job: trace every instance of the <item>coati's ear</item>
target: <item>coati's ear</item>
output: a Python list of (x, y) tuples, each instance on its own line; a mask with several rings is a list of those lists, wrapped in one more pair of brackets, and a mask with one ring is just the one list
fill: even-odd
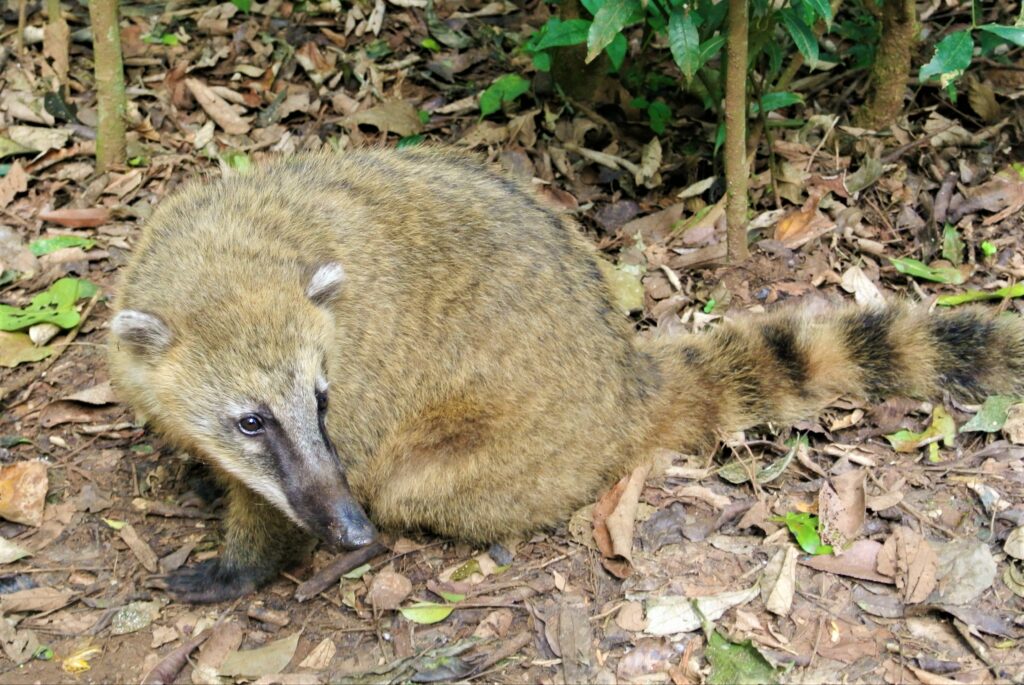
[(339, 295), (345, 280), (345, 270), (337, 261), (321, 265), (313, 274), (306, 288), (306, 294), (315, 304), (320, 305), (326, 304)]
[(111, 329), (115, 335), (139, 354), (153, 354), (161, 352), (169, 346), (172, 340), (172, 334), (166, 323), (158, 316), (140, 311), (131, 309), (119, 311), (111, 321)]

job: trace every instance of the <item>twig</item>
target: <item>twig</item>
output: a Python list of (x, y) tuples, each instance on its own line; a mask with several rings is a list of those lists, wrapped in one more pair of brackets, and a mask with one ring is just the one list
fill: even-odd
[(313, 577), (299, 585), (294, 596), (297, 601), (303, 602), (317, 595), (338, 581), (342, 575), (363, 564), (375, 557), (388, 551), (386, 547), (376, 542), (365, 547), (343, 554), (317, 573)]

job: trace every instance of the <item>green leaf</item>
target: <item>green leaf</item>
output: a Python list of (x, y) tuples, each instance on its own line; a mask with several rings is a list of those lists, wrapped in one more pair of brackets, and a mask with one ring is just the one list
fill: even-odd
[(39, 361), (51, 355), (54, 350), (49, 346), (37, 347), (26, 333), (0, 331), (0, 367), (12, 368), (20, 364)]
[(246, 13), (250, 13), (251, 0), (231, 0), (231, 3), (237, 7), (241, 11)]
[(942, 255), (944, 259), (951, 262), (955, 266), (959, 266), (963, 263), (964, 245), (955, 226), (946, 224), (943, 230), (943, 240)]
[(628, 48), (628, 43), (624, 35), (620, 33), (616, 35), (611, 44), (605, 50), (611, 63), (613, 71), (618, 71), (621, 67), (624, 61)]
[(987, 300), (1010, 298), (1024, 297), (1024, 283), (1022, 283), (990, 291), (981, 291), (977, 290), (951, 295), (946, 295), (940, 296), (937, 300), (937, 304), (944, 306), (955, 306), (972, 302)]
[(538, 52), (533, 55), (532, 59), (534, 66), (538, 71), (545, 72), (549, 72), (551, 68), (551, 55), (546, 52)]
[(780, 12), (783, 24), (808, 65), (813, 68), (817, 63), (819, 55), (819, 47), (818, 40), (811, 29), (800, 18), (791, 8)]
[(463, 581), (478, 573), (482, 573), (479, 561), (474, 557), (463, 564), (451, 574), (451, 580), (456, 582)]
[(992, 257), (998, 253), (998, 248), (992, 243), (988, 241), (983, 241), (980, 246), (981, 250), (985, 257)]
[(802, 512), (788, 512), (782, 517), (773, 517), (773, 521), (784, 523), (796, 539), (801, 548), (809, 554), (815, 555), (832, 554), (831, 546), (822, 544), (819, 533), (819, 521), (818, 516)]
[(444, 598), (447, 602), (451, 603), (455, 603), (463, 601), (467, 596), (464, 594), (441, 591), (439, 592), (440, 596)]
[(9, 448), (23, 444), (32, 444), (30, 440), (21, 436), (0, 436), (0, 448)]
[(668, 31), (669, 45), (675, 62), (683, 74), (684, 78), (688, 81), (693, 79), (701, 65), (700, 44), (700, 37), (691, 12), (685, 12), (680, 8), (676, 8), (670, 16)]
[(396, 145), (396, 149), (400, 149), (418, 146), (425, 140), (425, 134), (414, 134), (416, 135), (407, 136), (400, 138)]
[(702, 309), (703, 314), (711, 314), (714, 310), (717, 305), (715, 298), (710, 298), (705, 304)]
[[(757, 483), (762, 484), (770, 482), (778, 478), (785, 470), (793, 458), (797, 451), (799, 443), (795, 443), (786, 454), (768, 465), (759, 469), (753, 474)], [(740, 484), (750, 481), (749, 471), (739, 459), (733, 459), (721, 467), (718, 472), (719, 476), (732, 484)]]
[(956, 285), (962, 284), (964, 280), (964, 275), (959, 269), (948, 267), (933, 268), (926, 265), (918, 260), (910, 258), (889, 258), (890, 263), (901, 273), (931, 281)]
[(539, 51), (554, 47), (563, 47), (585, 43), (592, 23), (584, 19), (572, 19), (564, 21), (551, 19), (545, 26), (540, 39), (533, 49)]
[(33, 152), (33, 149), (24, 146), (10, 139), (0, 135), (0, 159), (13, 155), (25, 154), (28, 153)]
[(987, 397), (978, 412), (966, 423), (960, 428), (960, 432), (980, 432), (993, 433), (1001, 430), (1006, 421), (1010, 407), (1020, 401), (1016, 398), (996, 395)]
[(244, 152), (232, 150), (224, 153), (222, 156), (227, 166), (240, 174), (246, 174), (252, 171), (253, 166), (251, 158)]
[(950, 34), (937, 44), (935, 54), (929, 62), (921, 67), (918, 78), (923, 82), (938, 76), (940, 83), (943, 87), (949, 85), (965, 71), (970, 64), (973, 56), (974, 42), (969, 30), (967, 29)]
[(672, 115), (670, 107), (662, 100), (651, 102), (647, 109), (650, 128), (656, 133), (660, 135), (664, 133), (667, 125), (670, 122)]
[(97, 290), (95, 285), (82, 279), (62, 278), (57, 281), (47, 290), (36, 295), (26, 307), (21, 308), (0, 304), (0, 331), (14, 331), (23, 329), (39, 323), (52, 323), (62, 328), (72, 328), (79, 323), (80, 317), (74, 306), (76, 301), (83, 298), (91, 297)]
[(804, 102), (803, 97), (797, 93), (782, 91), (780, 92), (772, 92), (764, 94), (758, 103), (756, 100), (751, 103), (752, 113), (756, 115), (763, 108), (764, 112), (769, 112), (796, 104)]
[(703, 42), (700, 47), (700, 67), (705, 64), (716, 55), (717, 55), (724, 45), (726, 40), (723, 35), (719, 34)]
[(749, 639), (739, 644), (729, 641), (716, 630), (708, 634), (708, 644), (704, 652), (712, 669), (707, 679), (708, 685), (773, 685), (779, 682), (779, 675), (777, 671), (753, 645)]
[(370, 564), (367, 563), (359, 566), (344, 574), (342, 577), (349, 580), (357, 580), (367, 573), (371, 568)]
[(481, 94), (480, 101), (481, 119), (499, 110), (503, 103), (508, 103), (513, 101), (521, 95), (529, 90), (530, 81), (517, 74), (506, 74), (498, 79)]
[(588, 51), (586, 59), (587, 64), (594, 59), (613, 41), (615, 36), (631, 23), (638, 21), (642, 16), (642, 9), (638, 0), (606, 0), (597, 12), (589, 29), (587, 40)]
[(434, 624), (444, 620), (452, 613), (454, 607), (430, 602), (419, 602), (408, 607), (403, 607), (399, 609), (402, 615), (408, 620), (418, 624)]
[(421, 46), (433, 52), (440, 52), (441, 48), (440, 44), (433, 38), (427, 37), (420, 42)]
[(985, 24), (977, 27), (978, 29), (988, 32), (1016, 45), (1024, 47), (1024, 27), (1020, 26), (1005, 26), (997, 24)]
[(942, 405), (936, 405), (933, 410), (931, 423), (925, 431), (918, 433), (906, 430), (901, 430), (885, 436), (895, 451), (903, 453), (912, 453), (924, 446), (941, 441), (948, 447), (952, 447), (955, 441), (956, 431), (955, 422)]
[(833, 19), (831, 6), (829, 0), (805, 0), (812, 9), (821, 19), (825, 21), (827, 30), (831, 30), (832, 19)]
[(95, 241), (90, 239), (77, 236), (65, 235), (48, 238), (39, 239), (30, 243), (29, 248), (33, 255), (39, 257), (56, 251), (60, 249), (71, 247), (81, 247), (87, 250), (91, 248), (95, 245)]

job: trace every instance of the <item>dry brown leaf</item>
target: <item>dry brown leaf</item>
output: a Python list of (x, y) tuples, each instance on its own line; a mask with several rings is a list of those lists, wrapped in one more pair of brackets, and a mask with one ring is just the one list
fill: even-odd
[(314, 670), (322, 670), (327, 668), (333, 660), (337, 650), (335, 643), (329, 638), (324, 638), (299, 664), (299, 668), (306, 668)]
[(5, 209), (13, 200), (16, 195), (27, 190), (28, 186), (28, 176), (19, 162), (14, 162), (4, 177), (0, 179), (0, 210)]
[(61, 590), (51, 587), (39, 587), (0, 595), (0, 612), (7, 614), (30, 612), (45, 612), (54, 611), (67, 605), (75, 598), (76, 592)]
[(59, 18), (46, 24), (43, 31), (43, 50), (44, 56), (51, 60), (52, 66), (61, 84), (66, 84), (69, 68), (70, 31), (67, 23), (63, 18)]
[(412, 583), (408, 578), (385, 567), (372, 578), (366, 599), (377, 611), (396, 610), (400, 605), (412, 592)]
[(196, 79), (185, 78), (185, 85), (205, 112), (226, 132), (230, 134), (246, 134), (250, 129), (250, 124), (234, 111), (229, 103), (219, 96), (204, 83)]
[(143, 540), (134, 529), (132, 524), (128, 523), (118, 531), (121, 538), (127, 545), (145, 569), (151, 573), (156, 573), (159, 569), (159, 563), (156, 555), (151, 548), (148, 543)]
[(38, 526), (42, 523), (48, 482), (47, 467), (44, 462), (35, 460), (15, 463), (0, 468), (0, 517), (16, 523), (21, 523), (32, 526)]
[(897, 587), (901, 592), (906, 603), (911, 604), (923, 602), (935, 588), (938, 563), (938, 557), (928, 542), (919, 534), (906, 526), (899, 526), (887, 540), (878, 554), (877, 563), (878, 572), (894, 579)]
[(505, 638), (510, 628), (514, 618), (512, 611), (507, 608), (501, 608), (489, 613), (478, 625), (473, 633), (473, 637), (487, 640), (494, 638)]
[(644, 616), (643, 606), (642, 602), (633, 601), (629, 601), (622, 604), (616, 615), (615, 621), (618, 626), (624, 630), (632, 632), (638, 632), (642, 631), (648, 626)]
[(66, 396), (61, 399), (79, 402), (91, 405), (105, 405), (118, 402), (109, 381), (82, 390)]
[(591, 664), (596, 661), (592, 653), (593, 648), (592, 629), (587, 611), (582, 598), (575, 595), (564, 595), (559, 607), (557, 636), (564, 672), (564, 683), (583, 683), (591, 681)]
[(110, 210), (103, 207), (92, 207), (90, 208), (64, 208), (52, 210), (46, 210), (39, 212), (38, 219), (71, 228), (77, 228), (98, 227), (110, 221)]
[(423, 124), (418, 115), (415, 107), (410, 103), (404, 100), (389, 100), (371, 108), (346, 117), (341, 122), (344, 126), (353, 127), (360, 125), (370, 125), (381, 131), (393, 132), (403, 136), (415, 135), (423, 130)]
[(894, 580), (891, 576), (883, 575), (877, 571), (878, 557), (883, 545), (875, 540), (857, 540), (841, 556), (821, 555), (811, 557), (800, 562), (806, 566), (821, 571), (860, 579), (892, 584)]
[(191, 675), (191, 679), (194, 685), (222, 685), (219, 675), (219, 669), (228, 654), (238, 649), (242, 642), (243, 634), (241, 626), (236, 622), (232, 620), (221, 624), (214, 629), (213, 633), (202, 646), (196, 659), (196, 664)]
[(798, 556), (796, 548), (792, 545), (786, 545), (784, 549), (779, 549), (769, 562), (763, 573), (760, 583), (761, 596), (767, 610), (777, 615), (784, 616), (788, 615), (791, 609), (795, 590), (795, 583), (796, 565)]
[(49, 356), (54, 350), (49, 347), (35, 345), (29, 334), (0, 331), (0, 366), (11, 368), (23, 363), (39, 361)]
[(1024, 403), (1019, 403), (1011, 406), (1008, 412), (1006, 420), (1003, 425), (1002, 430), (1010, 442), (1015, 445), (1024, 445)]
[(615, 577), (626, 578), (632, 573), (631, 557), (634, 525), (639, 501), (639, 496), (651, 467), (649, 463), (638, 467), (630, 474), (624, 477), (610, 490), (601, 497), (594, 509), (593, 514), (594, 537), (603, 556), (602, 563)]

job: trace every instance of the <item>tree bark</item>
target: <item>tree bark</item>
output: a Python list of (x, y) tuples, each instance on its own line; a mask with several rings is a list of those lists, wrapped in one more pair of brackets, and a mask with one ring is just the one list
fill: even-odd
[(910, 72), (912, 58), (918, 42), (919, 27), (916, 16), (915, 0), (886, 0), (882, 5), (881, 15), (882, 29), (874, 62), (872, 66), (867, 101), (856, 114), (854, 121), (859, 126), (876, 130), (890, 126), (903, 111), (905, 94)]
[(95, 81), (97, 89), (98, 123), (96, 146), (97, 170), (101, 172), (125, 162), (126, 147), (125, 140), (125, 117), (126, 107), (124, 78), (118, 16), (118, 0), (89, 0), (89, 10), (93, 36)]
[(728, 0), (727, 54), (725, 100), (725, 171), (727, 191), (727, 205), (726, 209), (728, 262), (736, 264), (749, 258), (747, 239), (747, 222), (749, 167), (747, 162), (746, 145), (747, 101), (746, 97), (748, 49), (748, 0)]

